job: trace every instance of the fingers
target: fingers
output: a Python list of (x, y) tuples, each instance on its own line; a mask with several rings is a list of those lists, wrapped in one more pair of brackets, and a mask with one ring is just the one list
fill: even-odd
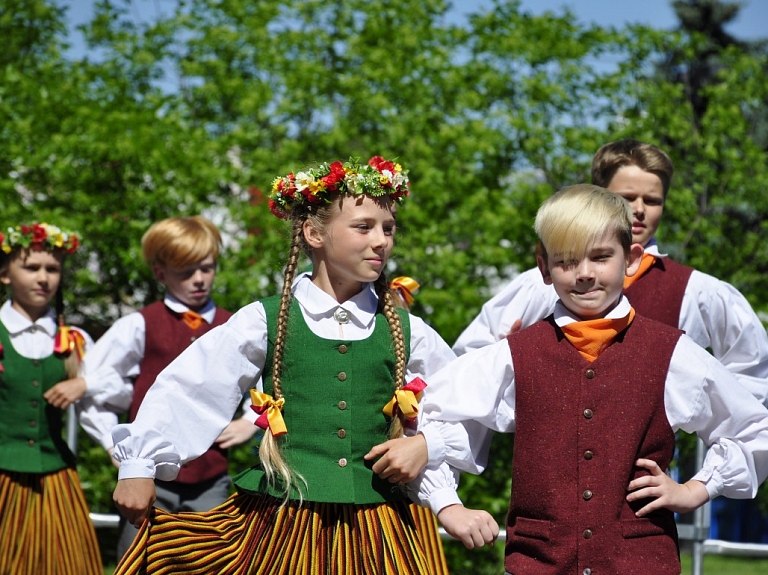
[(386, 453), (389, 448), (389, 443), (393, 440), (388, 440), (387, 442), (373, 446), (369, 452), (363, 456), (365, 460), (370, 460), (375, 458)]

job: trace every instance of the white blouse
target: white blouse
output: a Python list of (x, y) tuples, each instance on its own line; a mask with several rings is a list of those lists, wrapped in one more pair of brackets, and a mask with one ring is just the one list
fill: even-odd
[[(748, 302), (741, 293), (729, 284), (694, 269), (684, 292), (678, 327), (702, 348), (711, 349), (714, 356), (761, 402), (768, 405), (768, 334)], [(524, 328), (552, 314), (558, 298), (553, 286), (544, 283), (540, 271), (535, 268), (521, 273), (483, 306), (479, 314), (457, 339), (453, 347), (458, 356), (505, 338), (515, 320), (520, 319)], [(663, 258), (656, 242), (653, 238), (645, 248), (647, 253)]]
[[(422, 398), (419, 428), (426, 438), (429, 452), (429, 467), (410, 487), (418, 494), (418, 499), (436, 513), (445, 506), (460, 502), (455, 490), (459, 471), (478, 473), (485, 469), (492, 432), (515, 432), (515, 377), (511, 352), (506, 339), (463, 355), (431, 378)], [(722, 495), (734, 498), (752, 498), (768, 474), (768, 411), (743, 387), (735, 384), (734, 376), (689, 337), (683, 335), (674, 349), (666, 381), (664, 398), (666, 414), (672, 429), (697, 434), (709, 448), (702, 468), (693, 478), (704, 483), (711, 498)], [(577, 320), (559, 302), (555, 308), (555, 320), (560, 326)], [(606, 317), (613, 318), (626, 317), (630, 308), (628, 300), (623, 296), (620, 304)]]
[[(225, 324), (213, 329), (197, 340), (163, 371), (149, 390), (133, 424), (118, 425), (112, 432), (115, 445), (114, 456), (121, 462), (119, 478), (143, 477), (170, 480), (176, 477), (181, 463), (198, 456), (206, 450), (230, 421), (245, 392), (255, 386), (260, 388), (260, 379), (267, 352), (267, 328), (265, 312), (261, 302), (255, 302), (241, 309)], [(293, 294), (308, 325), (314, 334), (327, 339), (363, 340), (373, 333), (378, 300), (370, 283), (355, 296), (341, 304), (313, 284), (306, 273), (293, 283)], [(418, 375), (428, 382), (430, 376), (456, 357), (450, 348), (435, 331), (419, 318), (411, 315), (410, 355), (406, 375), (407, 381)], [(348, 323), (339, 323), (333, 316), (340, 307), (348, 312)]]

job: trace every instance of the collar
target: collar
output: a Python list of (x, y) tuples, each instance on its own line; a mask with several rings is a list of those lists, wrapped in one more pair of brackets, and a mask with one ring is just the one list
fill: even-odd
[(363, 328), (370, 326), (374, 319), (378, 305), (378, 299), (371, 283), (366, 283), (358, 294), (341, 304), (314, 284), (309, 273), (304, 273), (297, 277), (292, 286), (293, 295), (307, 314), (316, 319), (332, 319), (334, 312), (341, 307), (349, 313), (350, 321)]
[[(181, 314), (191, 309), (170, 293), (166, 293), (164, 300), (165, 305), (174, 312)], [(201, 310), (197, 311), (208, 324), (212, 324), (214, 320), (216, 312), (216, 306), (210, 297), (209, 299)]]
[[(565, 325), (583, 320), (573, 315), (558, 299), (554, 312), (555, 323), (561, 327)], [(630, 302), (623, 294), (617, 306), (604, 316), (607, 319), (619, 319), (629, 315), (631, 308)]]
[(655, 238), (651, 238), (648, 243), (644, 247), (644, 252), (657, 257), (667, 257), (668, 254), (664, 253), (661, 253), (659, 249), (658, 244)]
[(25, 331), (31, 331), (42, 330), (52, 337), (54, 337), (57, 331), (57, 324), (54, 312), (49, 307), (46, 314), (35, 322), (32, 322), (12, 307), (12, 300), (7, 300), (0, 309), (0, 319), (11, 335), (17, 335)]

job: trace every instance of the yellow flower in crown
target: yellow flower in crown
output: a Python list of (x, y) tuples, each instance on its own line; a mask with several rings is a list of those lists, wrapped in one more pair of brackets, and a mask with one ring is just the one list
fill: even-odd
[(286, 220), (296, 208), (331, 202), (333, 193), (365, 194), (375, 197), (389, 196), (392, 200), (400, 202), (410, 194), (408, 176), (399, 164), (387, 160), (380, 156), (374, 156), (365, 164), (359, 164), (356, 158), (343, 163), (339, 161), (320, 164), (318, 167), (276, 178), (273, 183), (269, 199), (269, 207), (273, 214)]
[(80, 243), (78, 235), (73, 232), (64, 230), (51, 224), (37, 222), (32, 224), (15, 226), (7, 229), (7, 234), (0, 233), (0, 248), (4, 253), (9, 254), (16, 248), (27, 248), (36, 244), (47, 250), (62, 249), (68, 254), (74, 253), (79, 247)]

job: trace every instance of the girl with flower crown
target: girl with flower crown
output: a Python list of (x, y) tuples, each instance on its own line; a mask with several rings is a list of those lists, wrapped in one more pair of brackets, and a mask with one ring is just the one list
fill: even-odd
[[(401, 436), (414, 422), (424, 379), (455, 357), (445, 342), (423, 321), (396, 306), (384, 273), (396, 230), (396, 207), (409, 193), (407, 175), (399, 165), (376, 156), (366, 164), (334, 162), (276, 179), (269, 199), (272, 213), (292, 223), (292, 241), (281, 294), (242, 307), (228, 322), (198, 339), (156, 378), (133, 423), (114, 428), (115, 456), (121, 463), (114, 499), (123, 514), (141, 530), (115, 573), (340, 574), (431, 574), (444, 572), (423, 549), (395, 461), (386, 463), (386, 453), (375, 463), (369, 452), (373, 446)], [(250, 394), (264, 436), (259, 449), (259, 464), (235, 477), (237, 493), (212, 512), (172, 514), (153, 508), (155, 479), (172, 480), (182, 463), (204, 452), (228, 423), (246, 391)], [(310, 256), (312, 272), (296, 274), (302, 252)]]
[[(78, 376), (78, 367), (89, 337), (85, 332), (64, 326), (61, 281), (64, 258), (78, 249), (79, 241), (76, 235), (44, 222), (9, 229), (0, 235), (0, 281), (9, 288), (11, 298), (0, 307), (0, 534), (0, 574), (41, 573), (59, 575), (104, 573), (98, 543), (75, 467), (75, 458), (62, 437), (62, 410), (85, 393), (85, 383)], [(48, 306), (56, 296), (56, 313)]]

